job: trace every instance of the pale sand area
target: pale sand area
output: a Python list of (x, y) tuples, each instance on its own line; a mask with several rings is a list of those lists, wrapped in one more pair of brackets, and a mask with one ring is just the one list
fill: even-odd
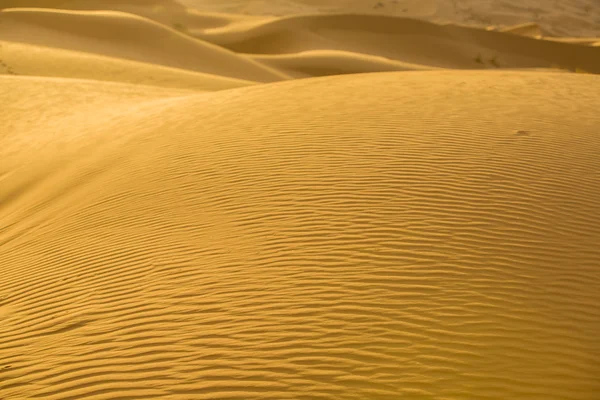
[(76, 1), (5, 1), (0, 17), (0, 399), (100, 400), (105, 399), (598, 399), (600, 381), (600, 76), (600, 48), (592, 32), (547, 40), (536, 39), (540, 24), (490, 30), (387, 15), (329, 14), (320, 9), (294, 16), (252, 16), (226, 9), (198, 12), (166, 0)]

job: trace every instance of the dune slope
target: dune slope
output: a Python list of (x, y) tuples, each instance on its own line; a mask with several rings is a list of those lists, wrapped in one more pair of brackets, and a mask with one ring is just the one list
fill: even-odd
[[(600, 49), (591, 0), (533, 6), (526, 1), (352, 0), (201, 1), (215, 13), (189, 9), (173, 0), (7, 0), (0, 7), (0, 400), (267, 399), (485, 399), (596, 400), (600, 387), (600, 113)], [(441, 25), (410, 17), (477, 26)], [(270, 16), (241, 15), (269, 8)], [(581, 37), (546, 37), (571, 31)]]
[(399, 17), (344, 14), (308, 15), (277, 18), (238, 27), (227, 26), (197, 32), (196, 36), (239, 53), (260, 54), (286, 54), (314, 50), (340, 50), (385, 57), (394, 60), (436, 67), (468, 69), (497, 68), (540, 68), (558, 65), (571, 69), (580, 68), (590, 72), (600, 73), (600, 49), (592, 46), (580, 46), (554, 41), (536, 39), (518, 35), (453, 25), (437, 25), (429, 22)]
[(81, 11), (19, 8), (0, 11), (0, 40), (89, 53), (147, 63), (240, 79), (270, 82), (288, 78), (284, 75), (250, 59), (209, 43), (194, 39), (173, 29), (134, 14), (114, 11)]
[(10, 75), (19, 75), (39, 77), (54, 77), (76, 79), (84, 79), (186, 89), (201, 91), (213, 91), (252, 85), (254, 81), (231, 78), (224, 76), (193, 71), (188, 69), (174, 68), (147, 62), (142, 62), (96, 54), (24, 43), (5, 41), (0, 41), (0, 71)]
[[(498, 26), (503, 27), (534, 22), (544, 31), (544, 35), (563, 36), (582, 36), (597, 35), (600, 24), (600, 4), (595, 0), (548, 0), (544, 1), (532, 0), (369, 0), (179, 0), (185, 5), (207, 11), (220, 12), (234, 12), (252, 15), (288, 15), (346, 13), (394, 16), (416, 18), (438, 23), (450, 23), (485, 28), (489, 26)], [(8, 0), (12, 1), (27, 1), (25, 0)]]
[[(546, 69), (600, 73), (600, 43), (597, 38), (541, 38), (541, 28), (536, 24), (524, 24), (501, 29), (490, 30), (454, 25), (443, 25), (399, 16), (356, 14), (310, 14), (297, 16), (261, 17), (199, 12), (172, 3), (124, 1), (104, 3), (74, 1), (60, 4), (68, 9), (10, 8), (0, 12), (0, 61), (7, 58), (0, 66), (0, 72), (30, 75), (60, 76), (211, 90), (243, 86), (251, 82), (271, 82), (296, 78), (367, 72), (447, 69)], [(11, 44), (53, 50), (33, 64), (26, 55), (18, 55), (15, 62)], [(180, 82), (173, 78), (173, 71), (164, 68), (184, 70), (188, 73)], [(77, 68), (68, 61), (74, 54), (82, 54)], [(39, 2), (18, 1), (20, 6), (39, 5)], [(56, 62), (47, 62), (53, 52), (56, 56)], [(210, 80), (205, 74), (227, 79)], [(14, 64), (28, 64), (25, 68), (17, 69)], [(56, 67), (44, 71), (46, 64)]]
[(302, 80), (198, 94), (182, 90), (78, 80), (0, 76), (0, 139), (0, 266), (0, 397), (59, 399), (399, 399), (504, 399), (508, 398), (592, 400), (600, 390), (600, 247), (600, 196), (599, 77), (579, 74), (451, 71), (365, 74)]

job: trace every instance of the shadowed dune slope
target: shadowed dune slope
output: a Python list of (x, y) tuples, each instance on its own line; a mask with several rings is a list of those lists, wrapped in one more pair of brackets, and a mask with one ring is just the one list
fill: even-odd
[(397, 71), (431, 70), (438, 69), (430, 66), (414, 64), (392, 60), (382, 57), (350, 52), (345, 51), (323, 50), (314, 50), (291, 54), (263, 55), (251, 55), (253, 59), (263, 64), (268, 65), (281, 71), (294, 78), (299, 78), (359, 73)]
[(341, 50), (386, 57), (394, 60), (437, 67), (470, 69), (485, 68), (545, 68), (556, 64), (570, 69), (581, 68), (589, 72), (600, 73), (600, 51), (597, 47), (577, 45), (533, 38), (507, 33), (453, 25), (439, 25), (424, 21), (398, 17), (366, 15), (334, 14), (330, 15), (312, 15), (285, 17), (236, 28), (226, 26), (222, 28), (208, 29), (196, 34), (200, 38), (240, 53), (263, 54), (282, 54), (313, 50)]
[(600, 247), (599, 77), (591, 75), (547, 73), (438, 71), (368, 74), (300, 80), (200, 94), (180, 90), (78, 80), (0, 76), (0, 248), (0, 397), (8, 399), (336, 399), (593, 399), (600, 391)]
[(23, 8), (25, 9), (7, 9), (0, 13), (0, 40), (17, 42), (108, 56), (207, 73), (217, 74), (222, 76), (261, 82), (277, 81), (288, 77), (242, 55), (238, 55), (225, 49), (190, 37), (165, 26), (134, 14), (112, 11), (77, 11)]
[(581, 37), (598, 35), (600, 24), (600, 3), (596, 0), (420, 0), (179, 0), (183, 4), (203, 10), (217, 12), (235, 12), (251, 15), (292, 15), (346, 13), (381, 15), (423, 19), (435, 23), (451, 23), (482, 28), (491, 26), (504, 27), (528, 23), (534, 20), (546, 34), (557, 36), (577, 36)]
[[(177, 87), (184, 85), (202, 90), (244, 85), (239, 82), (207, 82), (207, 77), (186, 75), (179, 85), (173, 81), (172, 71), (151, 71), (144, 67), (131, 75), (122, 71), (135, 71), (139, 68), (123, 62), (133, 61), (253, 82), (270, 82), (289, 79), (351, 73), (437, 69), (554, 69), (600, 73), (600, 49), (597, 38), (558, 38), (538, 39), (542, 28), (532, 23), (494, 30), (489, 30), (453, 25), (439, 25), (429, 22), (396, 16), (345, 14), (260, 17), (198, 12), (170, 2), (151, 4), (131, 1), (104, 3), (75, 1), (60, 4), (73, 10), (12, 8), (0, 13), (0, 41), (31, 45), (121, 59), (119, 68), (103, 59), (104, 75), (94, 66), (101, 61), (96, 56), (93, 67), (79, 68), (73, 77)], [(72, 71), (73, 67), (61, 61), (53, 64), (56, 68)], [(26, 68), (21, 74), (33, 74), (34, 68)], [(62, 60), (67, 54), (57, 50), (57, 57)], [(118, 11), (92, 11), (111, 7)], [(40, 75), (67, 75), (41, 72)]]

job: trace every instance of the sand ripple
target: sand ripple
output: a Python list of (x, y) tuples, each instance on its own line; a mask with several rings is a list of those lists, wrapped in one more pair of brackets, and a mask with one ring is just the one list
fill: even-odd
[[(590, 75), (501, 72), (411, 72), (356, 75), (296, 81), (203, 94), (97, 82), (9, 77), (1, 78), (0, 121), (11, 130), (0, 132), (0, 266), (0, 397), (7, 399), (367, 399), (594, 399), (600, 391), (600, 197), (599, 78)], [(44, 111), (31, 116), (32, 106)]]

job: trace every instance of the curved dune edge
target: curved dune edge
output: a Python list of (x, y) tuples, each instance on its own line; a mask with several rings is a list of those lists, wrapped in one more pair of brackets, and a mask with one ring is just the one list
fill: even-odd
[(0, 266), (0, 395), (5, 398), (86, 399), (145, 398), (177, 399), (202, 398), (256, 399), (269, 398), (494, 398), (592, 399), (599, 391), (600, 241), (600, 155), (598, 77), (589, 75), (512, 72), (455, 72), (369, 73), (295, 81), (198, 94), (183, 90), (66, 79), (0, 77), (0, 123), (11, 128), (1, 134)]
[[(77, 10), (10, 8), (0, 12), (0, 61), (0, 73), (39, 76), (58, 76), (205, 90), (216, 90), (288, 79), (354, 73), (438, 69), (552, 69), (577, 72), (600, 73), (600, 49), (595, 38), (553, 38), (549, 40), (534, 39), (540, 27), (532, 23), (505, 29), (501, 32), (450, 25), (441, 25), (405, 18), (376, 15), (310, 15), (287, 17), (245, 17), (223, 14), (194, 12), (171, 2), (117, 2), (104, 4), (120, 11), (89, 11), (101, 8), (101, 4), (76, 2), (62, 3)], [(32, 53), (23, 51), (24, 46), (31, 46)]]
[(354, 0), (219, 0), (178, 0), (183, 4), (190, 7), (213, 12), (236, 12), (251, 16), (326, 14), (345, 12), (360, 14), (382, 15), (422, 19), (436, 23), (451, 23), (482, 28), (487, 26), (508, 27), (517, 25), (534, 20), (544, 31), (553, 36), (574, 36), (581, 37), (598, 35), (599, 22), (598, 18), (599, 4), (593, 0), (570, 0), (563, 2), (528, 0), (384, 0), (375, 1)]
[(205, 73), (216, 74), (227, 77), (260, 82), (270, 82), (288, 78), (286, 76), (265, 66), (261, 65), (246, 57), (206, 42), (196, 40), (173, 29), (133, 14), (114, 11), (82, 11), (35, 9), (16, 9), (3, 10), (0, 14), (0, 40), (71, 50), (184, 69)]
[(293, 54), (263, 55), (250, 55), (254, 60), (277, 69), (294, 78), (299, 78), (348, 74), (394, 71), (414, 71), (439, 69), (431, 66), (414, 64), (392, 60), (382, 57), (344, 51), (326, 50), (313, 50)]
[(257, 82), (225, 77), (217, 74), (209, 74), (178, 68), (173, 68), (151, 63), (134, 61), (94, 54), (23, 43), (0, 41), (4, 71), (12, 75), (82, 79), (145, 85), (195, 90), (200, 91), (213, 91), (253, 85)]
[[(594, 37), (546, 37), (562, 27), (534, 23), (478, 29), (383, 15), (307, 13), (294, 16), (253, 16), (191, 10), (172, 0), (3, 0), (0, 8), (0, 400), (251, 399), (497, 399), (592, 400), (600, 391), (600, 180), (599, 95), (600, 42)], [(416, 1), (421, 18), (438, 12), (433, 1)], [(361, 6), (362, 0), (347, 0), (348, 8)], [(324, 0), (316, 7), (338, 6)]]
[(439, 25), (428, 22), (406, 18), (368, 15), (334, 14), (330, 15), (310, 15), (283, 17), (234, 29), (227, 26), (203, 31), (198, 37), (239, 53), (260, 54), (294, 53), (311, 50), (341, 50), (380, 56), (400, 61), (437, 67), (467, 69), (486, 68), (542, 68), (557, 64), (573, 69), (579, 67), (595, 73), (600, 73), (600, 53), (598, 48), (554, 41), (535, 39), (506, 32), (499, 32), (453, 25)]

